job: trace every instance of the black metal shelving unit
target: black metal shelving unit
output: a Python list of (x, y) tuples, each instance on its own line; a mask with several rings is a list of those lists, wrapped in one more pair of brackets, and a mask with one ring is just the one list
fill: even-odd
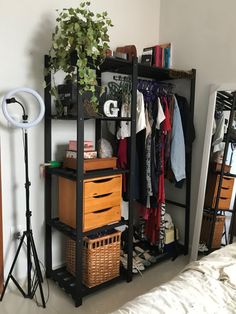
[[(210, 253), (213, 249), (212, 248), (212, 243), (214, 235), (214, 231), (216, 220), (217, 214), (223, 215), (227, 212), (230, 212), (232, 214), (230, 226), (229, 230), (230, 238), (229, 244), (233, 242), (233, 226), (236, 215), (236, 197), (234, 200), (234, 204), (233, 209), (223, 209), (219, 208), (219, 204), (222, 187), (222, 184), (224, 176), (230, 177), (232, 178), (236, 178), (236, 175), (224, 171), (227, 157), (228, 153), (229, 144), (233, 142), (235, 143), (235, 139), (232, 138), (230, 130), (232, 126), (234, 118), (236, 107), (236, 92), (218, 91), (216, 98), (216, 109), (229, 112), (229, 120), (227, 128), (227, 131), (224, 136), (225, 147), (224, 148), (223, 157), (221, 167), (219, 174), (219, 180), (217, 190), (215, 205), (213, 208), (207, 208), (207, 210), (213, 214), (213, 219), (211, 227), (209, 240), (207, 244)], [(225, 229), (223, 235), (226, 234), (226, 224)], [(227, 243), (227, 236), (226, 238), (226, 245)]]
[[(132, 280), (133, 230), (134, 186), (135, 159), (136, 149), (136, 106), (138, 77), (153, 79), (159, 81), (168, 80), (185, 79), (190, 80), (190, 113), (193, 118), (194, 106), (195, 84), (196, 72), (194, 69), (190, 71), (180, 71), (168, 69), (155, 68), (139, 64), (135, 57), (132, 62), (111, 58), (106, 58), (104, 62), (100, 67), (98, 75), (100, 78), (102, 72), (110, 72), (130, 75), (132, 84), (132, 97), (131, 118), (109, 118), (101, 116), (95, 117), (84, 116), (82, 101), (82, 97), (77, 89), (77, 116), (60, 118), (52, 115), (51, 108), (51, 97), (50, 93), (51, 83), (51, 72), (46, 75), (45, 102), (46, 106), (45, 119), (45, 162), (52, 160), (52, 120), (76, 120), (77, 124), (77, 171), (60, 168), (46, 169), (45, 178), (45, 221), (46, 225), (45, 246), (45, 253), (46, 275), (54, 280), (68, 293), (72, 296), (75, 302), (75, 306), (81, 305), (83, 296), (116, 282), (124, 277), (128, 282)], [(82, 242), (85, 235), (120, 226), (124, 224), (128, 226), (128, 263), (127, 271), (121, 273), (120, 277), (90, 289), (85, 287), (82, 283)], [(129, 219), (121, 221), (115, 224), (106, 226), (86, 232), (82, 231), (83, 198), (78, 196), (83, 195), (83, 180), (87, 178), (92, 178), (114, 174), (125, 173), (129, 175), (129, 190), (128, 209)], [(122, 170), (118, 169), (94, 171), (86, 173), (83, 172), (83, 149), (84, 135), (84, 120), (89, 118), (95, 119), (95, 128), (96, 140), (100, 138), (101, 121), (106, 120), (120, 121), (125, 120), (131, 122), (130, 157), (129, 164), (129, 170)], [(76, 181), (76, 229), (71, 228), (52, 216), (52, 176), (61, 176)], [(76, 275), (75, 277), (68, 273), (65, 268), (52, 269), (52, 227), (76, 241)], [(172, 201), (172, 204), (185, 208), (185, 240), (182, 252), (187, 254), (189, 241), (190, 194), (191, 190), (191, 149), (186, 156), (186, 203), (182, 204)], [(169, 257), (168, 253), (164, 253), (157, 257), (157, 263)], [(45, 56), (45, 68), (49, 68), (49, 56)]]

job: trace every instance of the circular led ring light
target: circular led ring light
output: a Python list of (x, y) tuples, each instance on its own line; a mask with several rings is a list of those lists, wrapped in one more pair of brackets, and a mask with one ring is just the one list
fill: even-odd
[[(18, 88), (11, 91), (5, 96), (3, 100), (2, 107), (3, 113), (6, 119), (12, 124), (17, 127), (26, 129), (32, 127), (36, 125), (43, 119), (45, 111), (45, 107), (44, 102), (40, 95), (35, 91), (29, 88), (24, 87), (22, 88)], [(9, 98), (10, 98), (15, 94), (20, 92), (25, 92), (34, 96), (37, 100), (40, 107), (40, 111), (39, 114), (33, 121), (25, 123), (22, 122), (22, 123), (15, 121), (8, 112), (6, 100)]]

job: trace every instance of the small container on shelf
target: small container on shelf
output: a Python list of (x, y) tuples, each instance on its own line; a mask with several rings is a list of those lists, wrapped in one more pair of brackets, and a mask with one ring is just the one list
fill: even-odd
[[(106, 235), (92, 239), (85, 237), (83, 240), (83, 266), (82, 264), (83, 271), (82, 280), (83, 284), (90, 288), (96, 286), (105, 282), (113, 279), (119, 276), (120, 272), (120, 254), (121, 232), (116, 230), (110, 234)], [(76, 252), (75, 248), (76, 242), (73, 240), (68, 238), (67, 242), (66, 251), (66, 266), (68, 271), (74, 275), (75, 275), (75, 262)]]
[[(210, 165), (210, 169), (214, 171), (215, 172), (221, 172), (222, 167), (222, 163), (216, 162), (211, 162)], [(222, 170), (226, 173), (230, 173), (231, 167), (230, 165), (224, 164), (224, 170)]]
[[(85, 159), (84, 162), (84, 172), (89, 171), (107, 169), (115, 169), (117, 165), (117, 159), (116, 157), (112, 157), (110, 158), (101, 158)], [(66, 157), (64, 160), (63, 165), (64, 169), (65, 168), (76, 170), (76, 158), (70, 158)]]
[(221, 247), (221, 241), (224, 229), (225, 217), (224, 215), (216, 215), (214, 227), (213, 224), (214, 220), (214, 215), (211, 213), (204, 213), (203, 216), (200, 240), (201, 243), (205, 243), (208, 247), (209, 244), (212, 228), (214, 228), (212, 241), (211, 246), (212, 249), (216, 249)]

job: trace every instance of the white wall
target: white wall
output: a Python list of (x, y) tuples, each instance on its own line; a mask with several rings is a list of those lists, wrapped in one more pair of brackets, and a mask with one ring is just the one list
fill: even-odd
[(160, 37), (160, 42), (171, 42), (173, 45), (173, 67), (181, 69), (186, 69), (197, 68), (197, 77), (195, 107), (195, 116), (194, 120), (196, 129), (196, 139), (193, 146), (192, 190), (191, 224), (190, 229), (193, 233), (193, 226), (196, 210), (202, 210), (202, 208), (196, 208), (197, 197), (197, 193), (200, 182), (199, 181), (201, 163), (202, 157), (204, 136), (209, 98), (211, 84), (232, 83), (236, 83), (236, 60), (235, 56), (236, 48), (236, 42), (233, 35), (236, 31), (235, 15), (236, 3), (234, 0), (223, 1), (219, 0), (197, 0), (177, 0), (173, 1), (169, 0), (161, 0)]
[[(0, 80), (1, 84), (0, 99), (8, 91), (21, 86), (27, 86), (37, 90), (43, 97), (43, 70), (44, 56), (49, 50), (52, 32), (55, 25), (56, 14), (55, 9), (72, 6), (76, 7), (80, 1), (45, 0), (37, 1), (24, 0), (20, 1), (9, 0), (1, 2), (0, 19), (0, 37), (1, 41), (0, 60)], [(12, 227), (20, 225), (24, 227), (25, 223), (24, 213), (25, 209), (24, 174), (23, 161), (22, 135), (20, 129), (14, 130), (9, 128), (1, 112), (0, 114), (0, 127), (2, 162), (2, 175), (4, 238), (5, 274), (7, 273), (15, 252), (16, 242), (10, 240), (10, 231)], [(103, 0), (96, 1), (92, 0), (92, 10), (99, 12), (107, 10), (115, 26), (110, 30), (111, 48), (128, 44), (135, 44), (140, 54), (143, 48), (159, 41), (159, 24), (160, 0), (149, 0), (148, 5), (142, 0), (119, 1)], [(31, 209), (33, 213), (32, 221), (35, 240), (40, 259), (44, 261), (44, 181), (39, 175), (39, 165), (44, 159), (44, 145), (43, 122), (40, 125), (29, 131), (29, 156), (31, 188)], [(18, 268), (19, 277), (24, 277), (24, 258), (20, 258), (21, 262)], [(64, 132), (63, 127), (59, 125), (60, 134)], [(64, 134), (67, 139), (68, 135)]]

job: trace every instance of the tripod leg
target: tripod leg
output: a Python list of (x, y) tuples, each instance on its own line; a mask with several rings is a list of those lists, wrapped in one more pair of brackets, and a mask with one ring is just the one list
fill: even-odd
[(38, 281), (40, 292), (41, 297), (43, 306), (45, 309), (46, 305), (43, 292), (42, 285), (43, 279), (41, 271), (38, 257), (35, 245), (32, 234), (32, 232), (30, 232), (30, 241), (31, 243), (33, 256), (36, 269), (36, 273)]
[[(1, 302), (3, 298), (9, 281), (12, 276), (12, 273), (16, 262), (21, 248), (24, 240), (25, 234), (25, 232), (22, 237), (19, 245), (14, 259), (11, 267), (5, 284), (0, 299)], [(21, 289), (22, 290), (21, 293), (24, 291)]]

